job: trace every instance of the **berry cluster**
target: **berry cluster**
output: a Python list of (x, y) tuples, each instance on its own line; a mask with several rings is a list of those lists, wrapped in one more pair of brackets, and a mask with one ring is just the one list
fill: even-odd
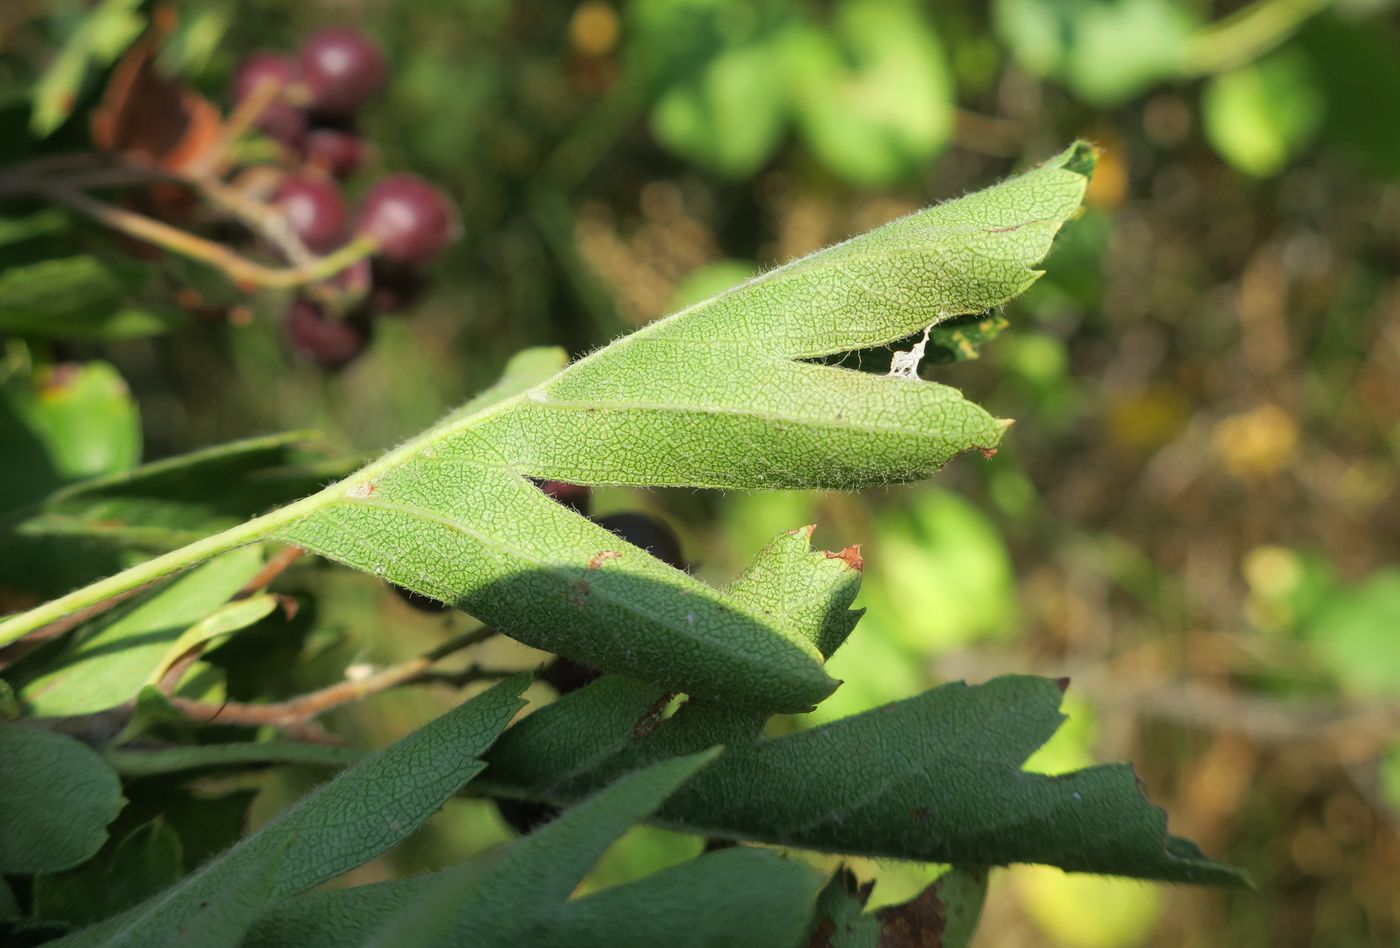
[(382, 54), (368, 36), (347, 27), (330, 27), (308, 36), (294, 56), (265, 51), (246, 58), (233, 75), (230, 94), (235, 107), (252, 108), (256, 128), (283, 146), (288, 165), (270, 197), (286, 227), (312, 254), (332, 254), (353, 240), (373, 249), (371, 258), (352, 263), (324, 285), (296, 300), (283, 318), (288, 343), (300, 358), (333, 369), (353, 360), (368, 344), (373, 316), (403, 308), (421, 284), (423, 268), (460, 235), (456, 209), (440, 189), (412, 174), (392, 174), (372, 184), (355, 212), (348, 208), (340, 183), (361, 168), (368, 150), (355, 125), (356, 115), (384, 85), (388, 74)]

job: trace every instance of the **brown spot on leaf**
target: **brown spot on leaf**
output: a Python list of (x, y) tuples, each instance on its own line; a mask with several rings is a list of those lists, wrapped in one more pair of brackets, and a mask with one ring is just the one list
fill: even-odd
[(995, 448), (981, 448), (980, 450), (984, 458), (985, 459), (989, 460), (996, 456), (999, 451)]
[(861, 553), (861, 544), (854, 544), (834, 552), (830, 551), (824, 552), (827, 558), (842, 560), (852, 569), (858, 572), (862, 571), (864, 565)]
[(591, 586), (586, 580), (577, 580), (570, 586), (565, 598), (570, 606), (581, 607), (586, 604), (591, 594)]
[(1066, 693), (1071, 681), (1070, 677), (1066, 676), (1056, 678), (1055, 682), (1057, 686), (1062, 694)]
[(881, 923), (880, 948), (941, 948), (946, 924), (945, 910), (939, 892), (939, 886), (935, 884), (927, 888), (918, 896), (909, 902), (883, 909), (876, 913)]
[(618, 551), (609, 550), (604, 550), (590, 557), (587, 563), (588, 570), (597, 570), (603, 562), (608, 560), (621, 558), (622, 554)]

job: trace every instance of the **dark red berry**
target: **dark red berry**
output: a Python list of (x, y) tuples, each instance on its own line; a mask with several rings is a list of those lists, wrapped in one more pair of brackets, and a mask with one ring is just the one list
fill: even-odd
[(401, 174), (384, 178), (371, 189), (362, 206), (357, 231), (374, 237), (384, 258), (405, 264), (422, 264), (428, 262), (458, 237), (459, 227), (455, 208), (443, 192), (417, 176)]
[(335, 178), (344, 179), (353, 174), (362, 164), (366, 147), (362, 138), (348, 130), (319, 126), (308, 131), (302, 142), (302, 150), (306, 163)]
[(297, 300), (284, 316), (284, 330), (293, 352), (304, 361), (326, 368), (340, 368), (352, 361), (364, 351), (369, 341), (368, 327), (360, 321), (351, 317), (336, 319), (326, 314), (319, 305), (307, 300)]
[(346, 210), (339, 189), (332, 180), (322, 175), (302, 174), (286, 177), (273, 195), (273, 204), (281, 210), (290, 228), (308, 248), (317, 253), (326, 253), (342, 243), (346, 226)]
[(313, 107), (316, 111), (335, 116), (345, 116), (353, 113), (366, 103), (384, 84), (386, 73), (384, 60), (376, 44), (360, 31), (346, 27), (330, 27), (311, 34), (302, 44), (298, 57), (302, 79), (310, 94)]
[(551, 480), (539, 482), (540, 489), (548, 496), (560, 503), (586, 516), (589, 512), (591, 497), (591, 489), (586, 486)]
[(307, 120), (305, 113), (290, 101), (286, 93), (297, 80), (297, 65), (291, 58), (275, 53), (262, 52), (252, 54), (240, 64), (232, 79), (230, 97), (234, 104), (240, 103), (264, 83), (275, 83), (282, 92), (264, 107), (255, 122), (257, 127), (271, 137), (290, 146), (297, 146), (306, 130)]
[(653, 556), (679, 569), (687, 568), (679, 539), (667, 523), (646, 514), (625, 512), (595, 518), (595, 522), (614, 533), (627, 542), (648, 551)]

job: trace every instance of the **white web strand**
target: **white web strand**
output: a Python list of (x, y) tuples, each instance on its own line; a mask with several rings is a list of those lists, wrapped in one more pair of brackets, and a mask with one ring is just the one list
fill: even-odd
[(925, 349), (930, 337), (931, 326), (924, 328), (922, 337), (909, 351), (893, 351), (888, 377), (918, 380), (919, 376), (919, 365), (925, 353)]

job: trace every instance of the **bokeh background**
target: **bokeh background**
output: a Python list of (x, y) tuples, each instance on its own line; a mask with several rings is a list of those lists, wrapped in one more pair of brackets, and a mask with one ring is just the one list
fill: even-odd
[[(263, 295), (167, 337), (75, 349), (115, 365), (139, 413), (122, 435), (148, 459), (274, 429), (319, 428), (338, 447), (369, 454), (408, 436), (489, 382), (518, 347), (555, 343), (580, 354), (687, 302), (911, 210), (992, 182), (1085, 136), (1104, 149), (1083, 216), (1066, 229), (1039, 284), (1004, 312), (1010, 327), (971, 360), (924, 368), (1016, 423), (996, 458), (960, 457), (931, 483), (862, 494), (602, 490), (598, 511), (649, 510), (675, 525), (700, 576), (723, 583), (775, 532), (816, 521), (821, 545), (864, 544), (866, 617), (832, 669), (847, 684), (812, 717), (840, 717), (948, 680), (1023, 671), (1072, 678), (1066, 726), (1030, 765), (1048, 771), (1129, 759), (1178, 832), (1252, 873), (1253, 893), (1170, 888), (1022, 867), (996, 872), (978, 944), (1111, 948), (1234, 945), (1340, 946), (1400, 944), (1400, 490), (1400, 27), (1389, 2), (1092, 0), (907, 3), (896, 0), (586, 0), (397, 0), (190, 2), (185, 77), (218, 102), (240, 57), (338, 21), (363, 27), (382, 43), (393, 72), (386, 92), (364, 118), (375, 167), (420, 172), (460, 202), (465, 232), (410, 315), (381, 321), (370, 353), (337, 375), (299, 364), (284, 354), (275, 325), (286, 299)], [(365, 576), (315, 569), (299, 580), (317, 594), (293, 635), (280, 627), (234, 644), (259, 653), (259, 689), (292, 693), (340, 676), (347, 664), (407, 658), (468, 618), (423, 616)], [(359, 872), (356, 881), (444, 866), (510, 835), (490, 804), (456, 800), (400, 852)], [(380, 744), (431, 716), (450, 695), (390, 694), (334, 716), (332, 730)], [(613, 884), (697, 853), (699, 839), (638, 829), (612, 849), (588, 884)], [(226, 798), (234, 822), (250, 800), (256, 823), (304, 787), (282, 773), (183, 786), (174, 797)], [(0, 14), (0, 44), (43, 49), (27, 18), (85, 4), (9, 0)], [(936, 869), (869, 861), (878, 903), (909, 898)], [(488, 643), (488, 660), (530, 666), (540, 657), (508, 643)]]

